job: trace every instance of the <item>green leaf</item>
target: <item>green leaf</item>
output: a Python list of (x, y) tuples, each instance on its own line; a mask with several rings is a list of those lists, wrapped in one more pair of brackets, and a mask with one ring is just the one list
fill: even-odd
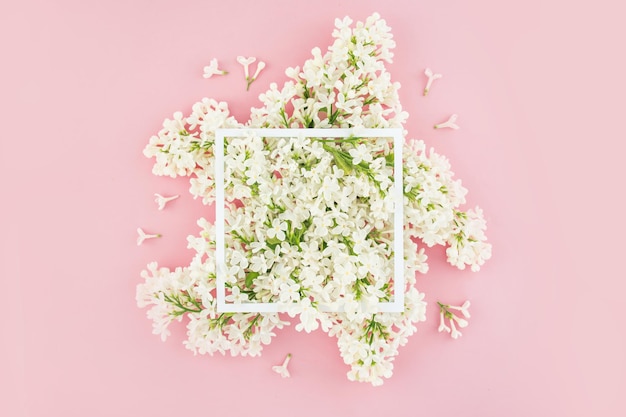
[(251, 271), (246, 274), (245, 283), (246, 287), (251, 288), (252, 288), (253, 282), (260, 274), (257, 272)]

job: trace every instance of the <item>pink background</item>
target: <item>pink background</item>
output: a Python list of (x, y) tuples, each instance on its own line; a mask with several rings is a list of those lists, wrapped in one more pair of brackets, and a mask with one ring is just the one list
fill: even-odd
[[(624, 253), (626, 231), (623, 216), (625, 73), (623, 8), (620, 1), (366, 1), (97, 1), (27, 1), (0, 5), (2, 148), (0, 152), (1, 213), (0, 415), (5, 416), (319, 416), (323, 415), (526, 416), (626, 416), (626, 327)], [(228, 101), (234, 114), (243, 121), (271, 81), (283, 83), (285, 67), (302, 64), (314, 46), (327, 47), (335, 17), (363, 18), (378, 10), (392, 27), (398, 45), (391, 76), (402, 83), (401, 101), (411, 116), (407, 125), (410, 137), (421, 138), (449, 157), (457, 174), (470, 190), (469, 203), (484, 207), (495, 256), (479, 274), (457, 271), (443, 263), (443, 249), (430, 250), (431, 272), (419, 279), (419, 288), (427, 294), (429, 317), (397, 358), (394, 377), (379, 388), (348, 382), (334, 340), (321, 333), (299, 334), (292, 327), (282, 331), (261, 358), (195, 357), (181, 345), (185, 329), (178, 325), (166, 344), (151, 334), (150, 323), (134, 301), (140, 271), (152, 259), (171, 267), (187, 264), (192, 255), (186, 247), (186, 235), (198, 232), (194, 221), (208, 211), (188, 194), (186, 179), (155, 178), (141, 149), (174, 111), (188, 112), (194, 102), (206, 96)], [(471, 324), (457, 342), (437, 332), (436, 300), (458, 303), (472, 300)], [(236, 55), (255, 55), (269, 64), (247, 94)], [(443, 74), (427, 98), (421, 96), (426, 65)], [(202, 69), (215, 56), (230, 75), (203, 80)], [(434, 131), (431, 126), (453, 113), (459, 113), (460, 131)], [(164, 238), (137, 248), (135, 228), (164, 233)], [(282, 379), (270, 369), (292, 352), (291, 379)], [(154, 192), (182, 195), (162, 212), (155, 210)]]

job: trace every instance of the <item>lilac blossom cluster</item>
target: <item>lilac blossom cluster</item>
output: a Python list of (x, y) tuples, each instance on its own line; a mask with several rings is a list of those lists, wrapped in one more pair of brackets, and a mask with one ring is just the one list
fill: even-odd
[[(453, 176), (448, 160), (417, 140), (407, 140), (404, 149), (394, 149), (386, 138), (353, 137), (331, 140), (309, 138), (271, 139), (251, 134), (242, 138), (227, 138), (225, 156), (225, 243), (227, 302), (289, 302), (288, 316), (297, 320), (296, 330), (308, 332), (320, 329), (336, 339), (342, 359), (349, 366), (348, 379), (380, 385), (392, 375), (394, 358), (425, 317), (424, 295), (415, 288), (417, 272), (426, 273), (429, 267), (423, 246), (446, 245), (448, 262), (463, 270), (467, 265), (476, 272), (492, 253), (484, 233), (486, 226), (481, 209), (461, 210), (467, 191)], [(354, 23), (348, 18), (335, 20), (334, 42), (325, 53), (316, 47), (304, 65), (286, 70), (289, 79), (280, 89), (275, 83), (259, 97), (262, 105), (252, 109), (250, 121), (244, 125), (230, 115), (227, 104), (206, 98), (195, 104), (189, 117), (177, 112), (150, 141), (143, 153), (154, 160), (153, 174), (190, 177), (190, 193), (208, 205), (215, 201), (215, 130), (225, 128), (401, 128), (407, 117), (398, 99), (399, 84), (392, 81), (384, 62), (391, 62), (394, 43), (389, 27), (376, 13), (363, 22)], [(290, 322), (280, 313), (218, 313), (216, 291), (215, 226), (200, 218), (200, 235), (188, 237), (189, 246), (197, 253), (188, 266), (170, 270), (151, 263), (141, 276), (146, 280), (137, 287), (137, 300), (140, 307), (149, 307), (148, 317), (153, 320), (154, 332), (166, 339), (170, 322), (187, 318), (187, 348), (199, 354), (259, 355), (279, 330)], [(405, 287), (393, 288), (393, 201), (392, 192), (394, 151), (403, 153)], [(391, 300), (395, 291), (404, 291), (405, 307), (402, 313), (377, 312), (377, 303)], [(319, 306), (341, 299), (342, 311), (326, 311)]]

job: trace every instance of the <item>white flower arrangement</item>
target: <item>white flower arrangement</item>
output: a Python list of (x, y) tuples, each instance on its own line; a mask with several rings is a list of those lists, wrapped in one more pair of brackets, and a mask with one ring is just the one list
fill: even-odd
[[(225, 156), (225, 250), (228, 302), (254, 301), (292, 303), (288, 315), (297, 319), (296, 330), (310, 332), (320, 328), (337, 339), (340, 354), (349, 368), (348, 379), (380, 385), (392, 375), (394, 356), (416, 330), (415, 324), (425, 320), (426, 302), (416, 287), (416, 272), (428, 272), (425, 250), (416, 243), (446, 246), (448, 262), (463, 270), (467, 265), (476, 272), (491, 255), (491, 246), (484, 235), (486, 224), (480, 209), (461, 210), (467, 191), (453, 176), (448, 160), (417, 140), (408, 140), (402, 150), (392, 148), (387, 140), (353, 137), (329, 141), (312, 138), (271, 140), (252, 135), (227, 141)], [(289, 80), (280, 88), (274, 83), (259, 97), (263, 106), (252, 109), (251, 120), (243, 126), (230, 115), (227, 104), (206, 98), (195, 104), (189, 117), (177, 112), (149, 142), (143, 153), (154, 160), (153, 174), (190, 177), (190, 193), (207, 205), (215, 201), (215, 131), (227, 128), (401, 128), (408, 115), (402, 109), (398, 97), (399, 83), (393, 82), (383, 63), (391, 61), (394, 42), (388, 25), (377, 13), (353, 26), (349, 18), (335, 20), (334, 42), (324, 54), (316, 47), (304, 65), (286, 70)], [(172, 271), (152, 263), (141, 273), (145, 281), (136, 288), (139, 307), (149, 307), (148, 317), (153, 320), (153, 332), (166, 339), (170, 322), (187, 318), (187, 339), (183, 344), (195, 353), (260, 356), (263, 345), (270, 343), (277, 329), (289, 324), (280, 313), (221, 313), (217, 311), (216, 288), (215, 226), (204, 219), (199, 219), (200, 235), (188, 237), (188, 246), (197, 252), (190, 265)], [(393, 288), (392, 209), (393, 154), (401, 151), (403, 159), (405, 288)], [(405, 305), (402, 313), (376, 312), (369, 307), (392, 298), (394, 291), (404, 291)], [(323, 311), (321, 303), (341, 299), (345, 308), (341, 311)], [(249, 86), (260, 70), (250, 78), (247, 69), (250, 59), (240, 57)], [(287, 376), (286, 364), (273, 370)]]

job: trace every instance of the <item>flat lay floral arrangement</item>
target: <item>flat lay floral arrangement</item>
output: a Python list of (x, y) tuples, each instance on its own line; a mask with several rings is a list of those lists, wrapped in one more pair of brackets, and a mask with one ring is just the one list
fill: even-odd
[[(427, 148), (421, 140), (407, 139), (402, 127), (408, 116), (398, 100), (399, 83), (393, 82), (384, 65), (392, 60), (395, 43), (386, 22), (375, 13), (364, 22), (336, 19), (334, 42), (325, 53), (317, 47), (302, 67), (287, 68), (288, 81), (280, 87), (274, 83), (259, 97), (262, 106), (251, 109), (250, 121), (242, 124), (230, 115), (227, 103), (206, 98), (195, 104), (187, 117), (178, 111), (149, 142), (143, 153), (154, 160), (153, 174), (172, 177), (189, 176), (191, 194), (208, 206), (216, 202), (216, 177), (223, 178), (224, 231), (223, 266), (216, 258), (216, 225), (199, 218), (200, 234), (188, 237), (188, 245), (197, 253), (189, 265), (171, 270), (152, 263), (141, 274), (145, 281), (137, 286), (137, 305), (147, 308), (154, 332), (166, 340), (170, 323), (185, 320), (187, 329), (186, 347), (196, 353), (256, 356), (292, 318), (298, 331), (310, 332), (320, 329), (336, 339), (340, 355), (348, 366), (348, 379), (380, 385), (392, 375), (394, 357), (426, 317), (425, 294), (418, 291), (416, 274), (429, 271), (424, 246), (445, 245), (448, 263), (458, 268), (477, 271), (492, 254), (485, 235), (486, 225), (481, 208), (462, 209), (467, 191), (454, 176), (447, 158)], [(469, 300), (459, 307), (440, 303), (440, 329), (457, 339), (469, 316)], [(223, 268), (226, 303), (274, 303), (281, 306), (277, 312), (224, 312), (218, 308), (218, 268)], [(342, 137), (311, 137), (296, 134), (288, 138), (273, 138), (257, 134), (257, 129), (350, 129), (354, 134)], [(249, 129), (249, 133), (223, 139), (223, 176), (216, 173), (216, 135), (217, 129)], [(403, 220), (401, 237), (394, 234), (394, 175), (400, 174)], [(360, 135), (367, 129), (400, 129), (405, 140), (401, 150), (387, 137)], [(247, 89), (266, 65), (259, 61), (253, 74), (249, 71), (256, 59), (240, 57), (236, 61), (243, 66)], [(399, 312), (381, 310), (380, 305), (394, 300), (402, 293), (405, 307)], [(226, 74), (214, 59), (204, 70), (205, 78)], [(286, 365), (296, 357), (289, 352), (284, 363), (273, 368), (280, 376), (290, 376)], [(441, 76), (427, 69), (424, 96)], [(402, 280), (394, 275), (395, 253), (402, 253)], [(458, 128), (456, 114), (435, 128)], [(138, 230), (138, 244), (159, 235)], [(163, 210), (172, 198), (156, 194), (158, 207)], [(395, 155), (402, 155), (402, 173), (396, 172)], [(400, 241), (402, 251), (394, 250), (394, 239)]]

